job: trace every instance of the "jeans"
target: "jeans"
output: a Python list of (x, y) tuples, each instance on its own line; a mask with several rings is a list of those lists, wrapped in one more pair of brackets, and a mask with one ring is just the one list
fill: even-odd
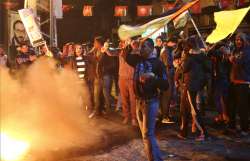
[(90, 98), (90, 99), (88, 106), (89, 111), (90, 110), (94, 110), (94, 106), (93, 108), (94, 104), (94, 80), (86, 80), (86, 83), (87, 85)]
[(172, 77), (169, 77), (168, 81), (169, 85), (169, 86), (168, 90), (162, 92), (160, 98), (160, 105), (162, 116), (163, 117), (162, 119), (166, 118), (171, 116), (169, 115), (170, 109), (170, 104), (173, 97), (174, 86), (174, 82)]
[(102, 94), (102, 90), (103, 86), (102, 81), (100, 78), (95, 78), (94, 83), (94, 107), (95, 111), (99, 114), (101, 113), (101, 104)]
[(237, 109), (240, 119), (240, 126), (242, 131), (247, 131), (249, 130), (249, 126), (248, 121), (250, 109), (250, 89), (248, 85), (244, 84), (231, 84), (230, 88), (229, 99), (229, 115), (230, 119), (229, 128), (231, 128), (235, 129), (236, 127), (236, 119)]
[(111, 107), (111, 91), (113, 79), (114, 78), (110, 75), (105, 75), (103, 78), (103, 93), (105, 102), (105, 106), (107, 111), (110, 111)]
[(147, 157), (149, 161), (162, 161), (160, 150), (158, 146), (154, 132), (155, 132), (156, 117), (158, 112), (159, 104), (159, 100), (156, 98), (151, 98), (153, 99), (145, 100), (136, 100), (136, 107), (137, 117), (139, 125), (142, 135), (142, 137), (144, 145), (144, 149)]
[(236, 85), (236, 96), (237, 106), (239, 114), (240, 120), (240, 126), (242, 131), (248, 132), (249, 128), (249, 123), (248, 121), (250, 109), (250, 90), (249, 85), (245, 84), (238, 84), (240, 85)]
[(229, 85), (228, 81), (222, 80), (216, 80), (214, 84), (215, 84), (214, 87), (214, 100), (216, 108), (219, 114), (221, 114), (226, 113), (227, 109), (227, 105), (229, 89)]

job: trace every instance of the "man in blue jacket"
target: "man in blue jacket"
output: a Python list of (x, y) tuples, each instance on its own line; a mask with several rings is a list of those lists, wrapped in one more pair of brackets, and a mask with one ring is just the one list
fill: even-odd
[(168, 89), (168, 83), (166, 71), (166, 67), (164, 65), (156, 56), (154, 52), (154, 44), (153, 40), (148, 38), (144, 41), (141, 45), (140, 55), (127, 53), (126, 58), (127, 63), (135, 68), (134, 81), (134, 89), (136, 97), (136, 107), (137, 117), (143, 140), (145, 152), (149, 161), (162, 161), (162, 160), (159, 148), (157, 144), (154, 132), (155, 132), (156, 117), (158, 112), (159, 105), (159, 101), (158, 97), (159, 93), (159, 90), (163, 91)]

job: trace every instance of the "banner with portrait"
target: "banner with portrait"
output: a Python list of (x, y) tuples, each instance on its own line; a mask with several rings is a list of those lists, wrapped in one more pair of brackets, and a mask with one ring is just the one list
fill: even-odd
[(9, 9), (8, 14), (9, 19), (8, 36), (8, 46), (14, 45), (12, 46), (19, 46), (21, 42), (25, 42), (29, 41), (28, 36), (25, 30), (24, 26), (18, 13), (14, 11), (10, 11)]
[(19, 14), (24, 25), (26, 31), (28, 35), (30, 42), (33, 47), (36, 47), (41, 45), (45, 43), (45, 42), (42, 36), (41, 32), (34, 15), (31, 9), (25, 8), (27, 9), (24, 9), (18, 10)]

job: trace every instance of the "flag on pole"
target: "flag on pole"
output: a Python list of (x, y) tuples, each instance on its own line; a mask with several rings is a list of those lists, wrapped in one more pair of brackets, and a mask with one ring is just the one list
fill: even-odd
[(146, 30), (151, 29), (156, 30), (163, 27), (168, 23), (174, 19), (187, 10), (199, 1), (200, 0), (194, 0), (194, 1), (187, 3), (182, 7), (174, 13), (171, 14), (163, 17), (158, 18), (147, 23), (143, 25), (139, 26), (135, 26), (121, 25), (118, 30), (118, 34), (121, 40), (125, 40), (129, 38), (143, 34)]
[(180, 28), (185, 27), (185, 26), (187, 23), (189, 19), (189, 13), (190, 12), (186, 11), (184, 12), (173, 20), (174, 26), (176, 29)]
[(207, 37), (206, 42), (211, 43), (215, 43), (220, 41), (221, 40), (222, 40), (235, 31), (240, 24), (243, 19), (247, 13), (250, 9), (250, 5), (249, 7), (241, 9), (235, 10), (226, 11), (216, 12), (214, 15), (214, 19), (217, 25), (216, 24), (216, 29)]

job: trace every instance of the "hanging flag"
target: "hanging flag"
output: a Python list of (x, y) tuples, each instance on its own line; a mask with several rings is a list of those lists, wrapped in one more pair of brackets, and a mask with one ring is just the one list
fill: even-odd
[(62, 10), (64, 13), (69, 12), (72, 8), (73, 10), (73, 6), (69, 4), (63, 4), (62, 6)]
[(128, 7), (126, 6), (115, 6), (115, 11), (114, 16), (118, 17), (122, 17), (127, 16), (127, 11)]
[(237, 10), (223, 11), (214, 13), (214, 19), (217, 25), (213, 32), (208, 36), (206, 42), (210, 43), (214, 43), (218, 42), (222, 40), (231, 34), (235, 33), (234, 32), (240, 24), (243, 19), (247, 13), (250, 9), (250, 5), (248, 8), (239, 9)]
[(84, 5), (83, 10), (83, 16), (93, 16), (93, 6), (89, 5)]
[(152, 15), (152, 5), (145, 5), (143, 6), (137, 6), (137, 16), (142, 17), (148, 16)]
[(173, 20), (174, 26), (176, 29), (180, 28), (185, 27), (185, 26), (187, 23), (189, 19), (189, 13), (190, 12), (186, 11), (184, 12)]
[(8, 1), (6, 2), (2, 2), (5, 9), (8, 10), (14, 9), (19, 6), (19, 3), (17, 2), (12, 2)]
[(237, 8), (242, 7), (245, 5), (245, 0), (236, 0), (236, 4), (235, 4)]
[(219, 8), (221, 9), (225, 9), (229, 8), (230, 4), (231, 3), (229, 2), (233, 0), (219, 0)]
[(192, 6), (191, 9), (191, 13), (196, 14), (200, 14), (201, 12), (201, 5), (200, 0), (199, 2)]
[(185, 5), (175, 12), (169, 15), (155, 19), (143, 25), (139, 26), (135, 26), (121, 25), (118, 30), (118, 34), (121, 40), (125, 40), (128, 38), (129, 38), (140, 35), (145, 32), (149, 29), (157, 30), (163, 27), (172, 20), (174, 19), (187, 10), (199, 1), (200, 0), (196, 0), (191, 2), (185, 4)]
[(171, 2), (173, 3), (168, 2), (167, 3), (162, 5), (162, 12), (165, 13), (167, 11), (171, 10), (175, 8), (175, 3)]

